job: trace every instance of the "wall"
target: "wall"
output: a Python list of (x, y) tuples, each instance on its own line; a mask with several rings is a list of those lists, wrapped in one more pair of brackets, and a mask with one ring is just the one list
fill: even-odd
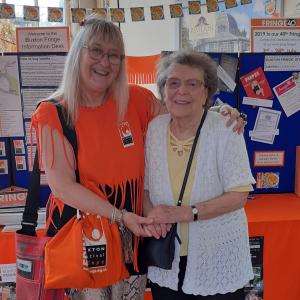
[[(120, 3), (120, 7), (125, 8), (125, 13), (126, 23), (121, 23), (120, 27), (123, 33), (126, 49), (126, 54), (132, 56), (144, 56), (157, 54), (164, 50), (177, 50), (179, 46), (179, 34), (178, 30), (179, 26), (179, 20), (171, 19), (169, 15), (169, 1), (153, 0), (149, 3), (151, 1), (139, 0), (121, 0)], [(152, 21), (150, 14), (150, 6), (160, 5), (163, 3), (168, 3), (164, 5), (165, 15), (165, 20)], [(145, 22), (132, 22), (130, 12), (130, 7), (144, 7), (145, 17)], [(110, 0), (110, 7), (117, 7), (117, 0)]]

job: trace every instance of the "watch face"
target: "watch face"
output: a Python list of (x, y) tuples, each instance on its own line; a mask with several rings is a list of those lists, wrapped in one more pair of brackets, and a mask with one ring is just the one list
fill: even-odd
[(195, 207), (192, 208), (192, 213), (194, 214), (198, 214), (198, 209)]

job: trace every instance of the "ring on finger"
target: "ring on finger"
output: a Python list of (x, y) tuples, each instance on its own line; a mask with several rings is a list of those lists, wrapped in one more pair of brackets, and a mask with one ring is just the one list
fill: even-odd
[(245, 122), (247, 122), (247, 115), (245, 113), (241, 112), (240, 113), (238, 117), (240, 118)]

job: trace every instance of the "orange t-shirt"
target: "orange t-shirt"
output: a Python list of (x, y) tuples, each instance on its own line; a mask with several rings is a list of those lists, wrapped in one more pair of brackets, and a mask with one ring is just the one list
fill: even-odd
[[(129, 99), (127, 112), (123, 122), (119, 123), (118, 118), (116, 103), (112, 97), (99, 106), (94, 108), (87, 108), (83, 107), (79, 109), (78, 118), (75, 125), (78, 147), (78, 168), (80, 176), (80, 182), (88, 188), (97, 189), (103, 197), (119, 208), (125, 208), (140, 215), (142, 214), (143, 187), (144, 173), (144, 148), (145, 136), (148, 124), (155, 115), (155, 103), (156, 99), (151, 91), (136, 85), (129, 85)], [(59, 118), (55, 106), (50, 102), (43, 102), (34, 113), (32, 119), (32, 126), (37, 132), (46, 124), (52, 129), (58, 129), (61, 134), (63, 134)], [(52, 205), (50, 212), (54, 211), (56, 206), (61, 213), (63, 205), (61, 201), (51, 194), (47, 206)], [(38, 140), (39, 152), (43, 151)]]

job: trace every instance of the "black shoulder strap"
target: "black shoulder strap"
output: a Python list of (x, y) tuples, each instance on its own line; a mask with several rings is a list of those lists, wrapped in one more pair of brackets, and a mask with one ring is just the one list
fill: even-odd
[(183, 181), (177, 205), (180, 206), (181, 206), (185, 189), (189, 174), (193, 159), (195, 151), (197, 144), (199, 138), (200, 132), (204, 123), (207, 113), (207, 109), (205, 109), (201, 120), (196, 133), (193, 143), (187, 166)]
[[(38, 158), (38, 151), (36, 151), (33, 168), (30, 180), (26, 201), (25, 207), (21, 224), (22, 226), (21, 230), (18, 231), (18, 233), (30, 235), (36, 235), (35, 230), (37, 223), (39, 203), (40, 177), (40, 172)], [(76, 181), (80, 182), (78, 167), (78, 150), (76, 134), (75, 130), (66, 124), (64, 113), (64, 107), (55, 100), (51, 99), (47, 101), (53, 102), (57, 109), (58, 114), (62, 127), (64, 135), (72, 146), (76, 160)], [(61, 219), (61, 227), (73, 216), (76, 214), (76, 209), (65, 204)]]
[[(70, 128), (72, 127), (68, 126), (65, 119), (64, 108), (61, 104), (56, 103), (57, 110), (58, 114), (62, 127), (64, 136), (65, 136), (71, 145), (72, 145), (76, 161), (76, 167), (75, 171), (76, 179), (77, 182), (81, 182), (80, 181), (78, 166), (78, 147), (76, 133), (75, 128)], [(65, 224), (75, 215), (77, 210), (74, 208), (70, 206), (65, 204), (64, 207), (60, 220), (60, 222), (58, 230)]]

